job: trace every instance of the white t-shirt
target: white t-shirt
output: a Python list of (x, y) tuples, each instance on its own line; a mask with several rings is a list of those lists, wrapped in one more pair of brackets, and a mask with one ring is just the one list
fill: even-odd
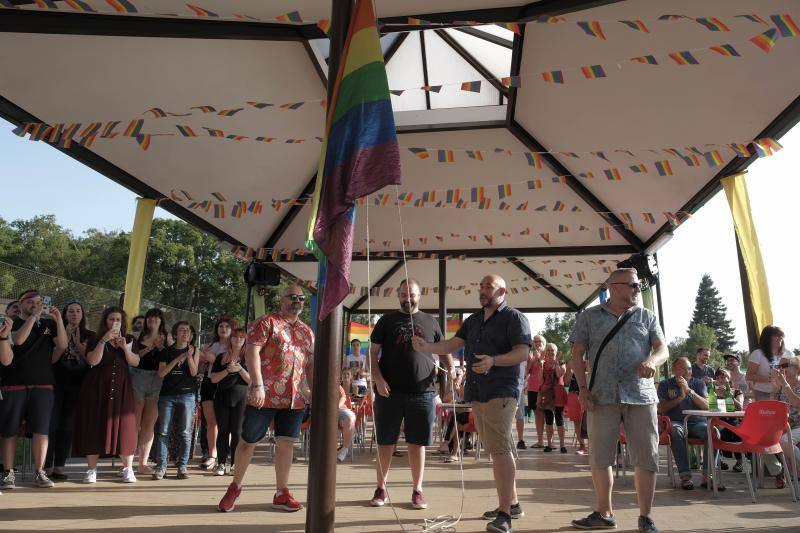
[[(775, 356), (771, 364), (761, 349), (755, 349), (750, 355), (748, 361), (748, 365), (750, 362), (758, 364), (758, 369), (755, 375), (763, 376), (769, 378), (771, 369), (777, 367), (781, 357), (793, 355), (787, 350), (779, 356)], [(753, 389), (765, 393), (771, 393), (775, 391), (770, 381), (765, 382), (755, 382)]]
[(348, 367), (351, 368), (355, 367), (360, 368), (364, 367), (365, 357), (361, 354), (356, 355), (354, 354), (349, 354), (346, 359)]

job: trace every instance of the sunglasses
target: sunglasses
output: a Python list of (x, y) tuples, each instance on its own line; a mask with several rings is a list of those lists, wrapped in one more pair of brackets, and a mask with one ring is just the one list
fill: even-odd
[(306, 295), (290, 294), (284, 296), (293, 302), (305, 302), (306, 300)]
[(614, 284), (625, 285), (634, 290), (636, 290), (641, 291), (642, 289), (641, 284), (636, 282), (613, 282), (610, 284)]

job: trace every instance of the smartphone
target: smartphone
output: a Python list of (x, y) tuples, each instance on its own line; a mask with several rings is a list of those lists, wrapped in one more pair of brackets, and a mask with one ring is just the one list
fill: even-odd
[(121, 323), (117, 322), (115, 322), (112, 326), (111, 331), (114, 333), (120, 333), (121, 329)]
[(4, 325), (5, 321), (5, 315), (0, 314), (0, 327), (2, 327)]
[(48, 307), (50, 307), (52, 304), (52, 300), (51, 296), (43, 296), (42, 299), (44, 305)]

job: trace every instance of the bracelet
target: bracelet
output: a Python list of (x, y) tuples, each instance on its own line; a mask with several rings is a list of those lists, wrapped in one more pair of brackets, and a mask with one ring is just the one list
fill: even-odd
[(264, 385), (262, 384), (251, 384), (250, 387), (252, 389), (264, 389)]
[(9, 339), (9, 337), (7, 336), (5, 337), (0, 337), (0, 341), (8, 341)]

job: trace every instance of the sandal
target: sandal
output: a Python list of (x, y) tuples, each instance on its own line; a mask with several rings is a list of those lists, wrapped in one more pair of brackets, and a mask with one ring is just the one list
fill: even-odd
[(694, 486), (692, 481), (690, 478), (686, 478), (681, 480), (681, 488), (684, 490), (693, 490)]
[(203, 470), (207, 470), (208, 469), (212, 466), (217, 463), (217, 458), (215, 457), (208, 457), (205, 461), (200, 464), (200, 468)]
[(394, 451), (392, 454), (393, 457), (403, 457), (404, 455), (403, 453), (398, 451)]
[(739, 473), (743, 472), (743, 466), (741, 462), (736, 462), (732, 468), (733, 471)]
[(460, 461), (458, 456), (447, 456), (443, 458), (442, 462), (445, 463), (452, 463)]

